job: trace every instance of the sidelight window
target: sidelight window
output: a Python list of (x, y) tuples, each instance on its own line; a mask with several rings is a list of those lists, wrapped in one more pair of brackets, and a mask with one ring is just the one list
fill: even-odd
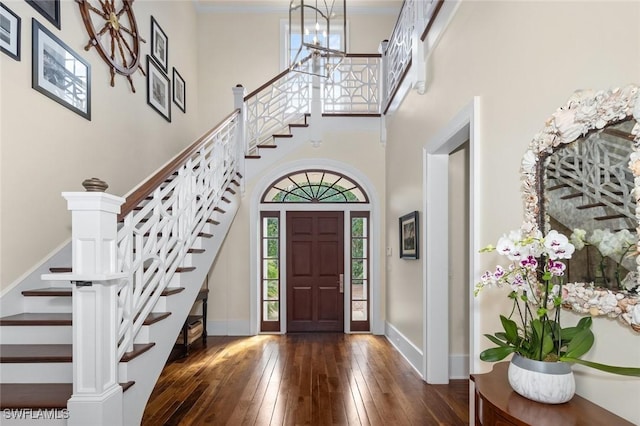
[(261, 286), (262, 294), (261, 303), (262, 307), (261, 326), (261, 331), (280, 331), (280, 316), (281, 308), (280, 285), (281, 281), (280, 242), (280, 218), (278, 212), (262, 212), (261, 217)]
[(369, 269), (370, 252), (369, 229), (369, 212), (352, 212), (351, 217), (351, 329), (353, 331), (369, 331), (369, 287), (370, 282)]

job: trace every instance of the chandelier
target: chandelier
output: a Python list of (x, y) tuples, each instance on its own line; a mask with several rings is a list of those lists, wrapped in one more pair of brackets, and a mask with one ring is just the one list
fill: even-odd
[(346, 53), (346, 0), (291, 0), (289, 10), (289, 70), (301, 72), (322, 77), (329, 77), (335, 68), (342, 60)]

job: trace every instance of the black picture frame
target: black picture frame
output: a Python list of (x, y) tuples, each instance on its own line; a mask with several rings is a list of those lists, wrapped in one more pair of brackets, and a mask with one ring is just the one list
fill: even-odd
[(418, 211), (414, 211), (399, 218), (400, 248), (399, 253), (399, 257), (403, 259), (410, 259), (412, 260), (419, 259), (419, 216)]
[(0, 1), (0, 51), (17, 61), (21, 61), (21, 18)]
[(186, 113), (186, 85), (184, 80), (174, 66), (173, 68), (173, 101), (180, 110), (184, 113)]
[(25, 0), (45, 18), (54, 25), (57, 29), (61, 29), (60, 0)]
[(83, 117), (91, 121), (91, 68), (89, 62), (81, 57), (34, 18), (32, 18), (32, 88)]
[(168, 73), (168, 38), (158, 23), (152, 15), (151, 18), (151, 44), (150, 48), (151, 56), (165, 73)]
[(162, 70), (160, 66), (152, 59), (150, 55), (147, 55), (147, 103), (163, 117), (169, 122), (171, 122), (171, 86), (169, 78)]

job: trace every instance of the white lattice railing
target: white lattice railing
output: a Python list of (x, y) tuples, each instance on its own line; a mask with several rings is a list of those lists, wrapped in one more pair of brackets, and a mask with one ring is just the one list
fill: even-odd
[[(305, 114), (310, 114), (314, 93), (312, 89), (312, 77), (308, 74), (286, 70), (255, 91), (244, 97), (244, 107), (246, 115), (246, 136), (245, 154), (253, 154), (261, 144), (268, 143), (274, 134), (287, 133), (288, 125), (303, 118)], [(381, 54), (352, 54), (346, 56), (328, 79), (320, 79), (321, 90), (322, 114), (378, 114), (380, 110), (380, 96)]]
[(236, 131), (240, 117), (237, 110), (221, 124), (198, 141), (190, 153), (184, 156), (184, 162), (176, 168), (172, 167), (158, 175), (162, 184), (153, 189), (141, 204), (128, 199), (126, 204), (137, 206), (123, 216), (124, 221), (118, 232), (117, 250), (118, 270), (128, 274), (118, 292), (118, 360), (126, 352), (132, 350), (135, 337), (143, 323), (174, 276), (184, 265), (184, 259), (203, 229), (208, 219), (212, 217), (215, 207), (220, 203), (225, 187), (235, 178), (239, 152)]
[(393, 32), (388, 42), (385, 54), (387, 63), (387, 71), (384, 77), (386, 79), (384, 98), (387, 105), (392, 99), (399, 87), (405, 74), (411, 63), (412, 57), (412, 50), (416, 17), (415, 14), (415, 0), (408, 0), (404, 2)]
[(352, 54), (345, 57), (332, 74), (323, 84), (322, 112), (326, 114), (376, 114), (380, 113), (381, 90), (380, 86), (381, 66), (381, 55), (360, 55)]
[[(634, 181), (628, 166), (630, 156), (632, 149), (631, 144), (620, 144), (592, 135), (588, 143), (574, 144), (562, 148), (562, 155), (550, 155), (547, 167), (547, 179), (554, 179), (550, 186), (563, 185), (582, 197), (581, 202), (586, 204), (593, 203), (601, 203), (607, 210), (607, 217), (620, 221), (620, 228), (634, 228), (637, 221), (635, 214), (635, 204), (633, 195), (634, 187)], [(549, 214), (554, 214), (556, 218), (564, 217), (563, 208), (572, 204), (566, 200), (561, 200), (554, 196), (550, 201)], [(582, 221), (582, 227), (588, 222)]]
[(274, 134), (281, 133), (291, 123), (299, 119), (310, 112), (310, 79), (308, 74), (287, 71), (283, 72), (255, 91), (245, 97), (246, 124), (245, 153), (250, 154), (255, 152), (258, 146), (268, 140)]

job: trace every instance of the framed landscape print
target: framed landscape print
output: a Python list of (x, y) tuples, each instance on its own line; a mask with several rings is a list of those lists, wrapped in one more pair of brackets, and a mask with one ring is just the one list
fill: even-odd
[(418, 211), (413, 212), (403, 216), (399, 219), (400, 233), (400, 258), (407, 259), (419, 259), (419, 238), (418, 215)]
[(174, 66), (173, 71), (173, 102), (184, 112), (186, 112), (186, 85), (183, 79)]
[(36, 19), (32, 19), (32, 88), (85, 118), (91, 120), (91, 74), (90, 64), (39, 23)]
[(28, 3), (57, 28), (61, 30), (60, 13), (60, 0), (26, 0)]
[(151, 16), (151, 56), (166, 74), (168, 71), (168, 38), (153, 16)]
[(4, 53), (16, 60), (20, 61), (21, 29), (21, 18), (19, 17), (1, 2), (0, 3), (0, 50)]
[(162, 71), (158, 64), (147, 54), (147, 103), (169, 122), (171, 122), (171, 100), (170, 83), (169, 79)]

